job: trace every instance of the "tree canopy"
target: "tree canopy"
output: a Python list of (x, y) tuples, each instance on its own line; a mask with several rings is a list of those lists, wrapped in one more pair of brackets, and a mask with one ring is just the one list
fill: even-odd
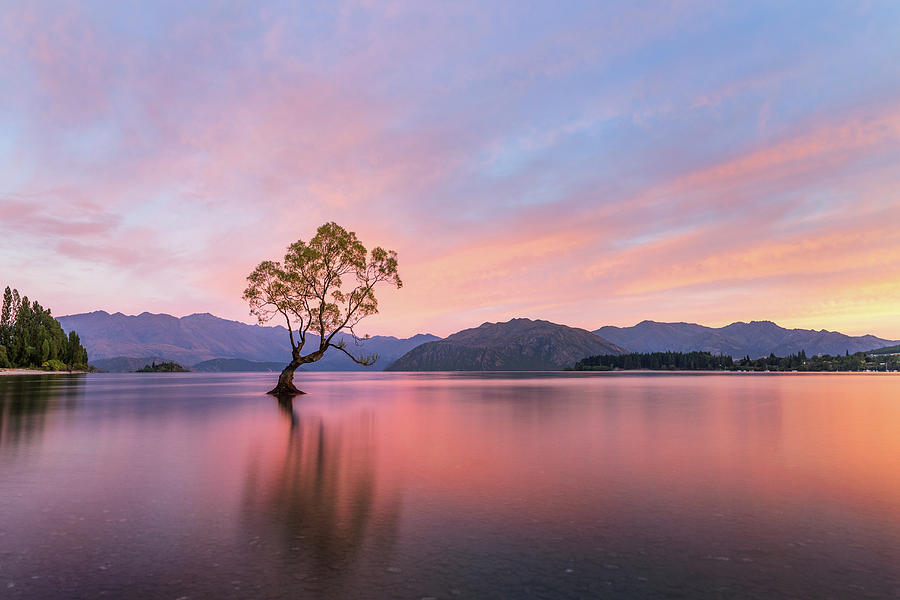
[(799, 353), (781, 357), (771, 354), (767, 357), (752, 359), (748, 356), (736, 360), (729, 356), (712, 354), (708, 352), (668, 352), (634, 353), (619, 355), (601, 355), (588, 357), (577, 362), (572, 369), (596, 371), (644, 369), (651, 370), (682, 370), (777, 371), (895, 371), (900, 369), (900, 355), (879, 355), (873, 352), (868, 353), (860, 352), (853, 354), (847, 352), (842, 356), (819, 355), (808, 357), (802, 349)]
[(714, 355), (708, 352), (695, 351), (686, 353), (676, 352), (630, 353), (619, 355), (599, 355), (585, 358), (575, 364), (574, 370), (631, 370), (636, 369), (659, 370), (720, 370), (732, 368), (734, 363), (732, 357), (726, 356)]
[[(278, 395), (291, 395), (301, 393), (293, 384), (293, 373), (301, 365), (319, 360), (330, 347), (344, 353), (357, 363), (369, 366), (378, 358), (374, 355), (354, 355), (342, 339), (336, 341), (335, 335), (344, 329), (357, 338), (355, 327), (364, 318), (379, 311), (374, 287), (381, 282), (401, 288), (396, 252), (378, 247), (368, 251), (355, 234), (331, 221), (319, 227), (315, 236), (308, 242), (300, 240), (290, 245), (282, 261), (263, 261), (250, 273), (243, 297), (250, 305), (250, 312), (263, 324), (275, 318), (283, 320), (288, 330), (291, 348), (291, 361), (282, 373), (277, 386), (270, 393)], [(303, 354), (310, 333), (318, 337), (318, 343), (307, 353)]]
[(4, 291), (0, 316), (0, 367), (43, 368), (47, 370), (88, 370), (88, 355), (81, 343), (78, 334), (73, 331), (66, 335), (58, 321), (53, 318), (49, 309), (45, 309), (36, 301), (31, 302), (27, 296), (20, 297), (18, 291), (7, 286)]

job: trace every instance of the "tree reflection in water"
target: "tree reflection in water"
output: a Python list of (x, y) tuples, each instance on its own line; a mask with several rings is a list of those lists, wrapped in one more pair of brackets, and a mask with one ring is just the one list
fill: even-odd
[(396, 492), (378, 485), (375, 461), (374, 418), (368, 413), (354, 420), (329, 423), (322, 416), (297, 412), (290, 400), (279, 401), (279, 408), (290, 423), (285, 449), (279, 458), (262, 460), (261, 456), (251, 460), (245, 483), (244, 511), (248, 533), (259, 539), (280, 539), (285, 566), (301, 578), (326, 579), (338, 576), (346, 582), (349, 569), (383, 569), (396, 535), (399, 512), (399, 501)]
[(0, 452), (36, 441), (43, 431), (45, 418), (52, 406), (67, 410), (75, 407), (79, 397), (83, 395), (84, 375), (13, 375), (0, 377)]

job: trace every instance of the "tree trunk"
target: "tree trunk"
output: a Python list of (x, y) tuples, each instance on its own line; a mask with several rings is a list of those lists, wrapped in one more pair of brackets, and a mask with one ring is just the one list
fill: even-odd
[(301, 363), (296, 360), (292, 360), (285, 368), (280, 375), (276, 386), (267, 393), (280, 398), (291, 397), (305, 393), (300, 390), (294, 385), (293, 380), (294, 373)]

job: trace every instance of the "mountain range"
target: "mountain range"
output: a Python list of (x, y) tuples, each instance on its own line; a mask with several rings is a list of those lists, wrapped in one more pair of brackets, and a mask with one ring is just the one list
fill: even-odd
[[(190, 371), (201, 372), (280, 372), (284, 367), (284, 361), (265, 362), (251, 361), (239, 358), (217, 358), (190, 365)], [(166, 358), (157, 356), (139, 357), (128, 357), (121, 356), (112, 358), (91, 359), (92, 366), (102, 372), (134, 372), (150, 364), (168, 362)]]
[[(57, 318), (65, 331), (76, 330), (93, 364), (104, 364), (104, 360), (124, 357), (143, 360), (162, 357), (190, 367), (202, 362), (220, 358), (237, 358), (255, 362), (275, 362), (286, 364), (290, 357), (289, 335), (285, 327), (252, 325), (220, 318), (207, 313), (195, 314), (179, 318), (165, 314), (142, 313), (136, 316), (96, 311)], [(419, 334), (410, 338), (400, 339), (390, 336), (377, 336), (357, 341), (349, 334), (340, 334), (336, 339), (346, 341), (347, 349), (357, 354), (379, 354), (373, 369), (381, 370), (415, 346), (441, 338), (428, 334)], [(365, 369), (340, 352), (332, 350), (322, 360), (303, 366), (306, 371), (348, 371)], [(309, 333), (306, 347), (313, 348), (319, 344), (319, 337)], [(106, 370), (120, 370), (102, 366)]]
[[(356, 342), (350, 334), (343, 336), (350, 350), (360, 354), (379, 354), (373, 370), (540, 370), (566, 367), (587, 356), (606, 353), (697, 350), (740, 357), (758, 358), (772, 353), (782, 356), (804, 350), (808, 355), (868, 351), (900, 343), (870, 335), (854, 336), (822, 330), (786, 329), (768, 321), (738, 322), (718, 329), (690, 323), (663, 323), (646, 320), (631, 327), (603, 327), (593, 332), (539, 320), (514, 319), (505, 323), (488, 323), (453, 334), (445, 339), (423, 333), (407, 338), (376, 336)], [(172, 360), (196, 370), (269, 370), (287, 361), (290, 353), (287, 329), (281, 326), (250, 325), (202, 313), (179, 318), (165, 314), (127, 315), (99, 311), (57, 317), (65, 332), (76, 330), (94, 365), (109, 371), (133, 370), (154, 361)], [(342, 353), (332, 350), (320, 361), (303, 366), (308, 371), (364, 370)], [(309, 335), (308, 348), (318, 344), (318, 337)], [(217, 361), (213, 359), (240, 359), (245, 362)], [(204, 361), (214, 361), (195, 369)]]
[(898, 343), (871, 335), (854, 336), (824, 330), (785, 329), (770, 321), (736, 322), (720, 328), (713, 328), (691, 323), (663, 323), (645, 320), (632, 327), (619, 327), (607, 326), (593, 331), (598, 335), (633, 352), (675, 351), (679, 352), (702, 351), (732, 356), (736, 358), (747, 356), (759, 358), (773, 353), (778, 356), (786, 356), (804, 350), (807, 355), (856, 353), (868, 351)]
[[(251, 361), (238, 358), (218, 358), (205, 361), (192, 365), (191, 370), (198, 372), (272, 372), (277, 373), (281, 372), (285, 365), (284, 361), (266, 362)], [(307, 369), (297, 369), (301, 371)]]
[(602, 354), (621, 354), (626, 350), (586, 330), (553, 323), (546, 321), (520, 318), (501, 323), (485, 323), (478, 327), (460, 331), (442, 340), (428, 342), (412, 349), (388, 367), (388, 371), (448, 371), (560, 370), (587, 356)]
[(161, 363), (169, 361), (165, 357), (157, 356), (135, 357), (127, 357), (123, 356), (108, 358), (94, 359), (89, 353), (90, 364), (96, 369), (102, 372), (134, 372), (148, 365), (155, 363)]

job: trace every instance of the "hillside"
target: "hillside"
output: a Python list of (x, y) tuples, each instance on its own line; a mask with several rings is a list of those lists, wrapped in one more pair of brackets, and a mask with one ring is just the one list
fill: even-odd
[(896, 354), (900, 354), (900, 345), (892, 345), (894, 346), (881, 347), (872, 352), (872, 354), (881, 355)]
[(870, 335), (854, 336), (823, 330), (785, 329), (770, 321), (737, 322), (720, 328), (713, 328), (691, 323), (663, 323), (651, 321), (643, 321), (634, 326), (621, 328), (608, 325), (593, 332), (611, 342), (634, 352), (648, 352), (671, 351), (680, 352), (703, 351), (740, 358), (748, 355), (752, 358), (767, 356), (772, 353), (778, 356), (785, 356), (805, 350), (807, 355), (829, 354), (834, 355), (867, 351), (897, 343)]
[[(190, 371), (199, 372), (279, 372), (284, 368), (285, 362), (281, 361), (269, 362), (261, 362), (235, 358), (217, 358), (195, 364), (190, 367)], [(148, 364), (168, 362), (164, 357), (155, 356), (138, 358), (128, 357), (119, 357), (100, 359), (92, 361), (93, 366), (104, 372), (134, 372)]]
[(540, 320), (514, 319), (504, 323), (484, 323), (479, 327), (460, 331), (444, 339), (423, 344), (411, 350), (388, 367), (388, 371), (486, 371), (557, 370), (573, 364), (584, 357), (599, 354), (620, 354), (623, 349), (585, 330)]
[[(235, 358), (258, 362), (272, 362), (285, 363), (290, 356), (289, 337), (286, 329), (280, 326), (266, 327), (222, 319), (207, 313), (190, 315), (180, 318), (165, 314), (143, 313), (135, 316), (95, 310), (95, 312), (59, 317), (59, 321), (65, 331), (77, 330), (94, 363), (107, 359), (127, 357), (159, 357), (186, 365), (191, 365), (217, 358)], [(371, 369), (380, 370), (419, 344), (439, 339), (431, 334), (419, 334), (410, 338), (400, 339), (390, 336), (374, 336), (357, 344), (350, 335), (344, 336), (351, 351), (364, 354), (376, 353), (380, 358)], [(308, 370), (327, 371), (364, 370), (340, 351), (330, 350), (321, 361), (303, 367)], [(308, 335), (307, 348), (314, 348), (319, 342), (318, 336)]]
[(192, 366), (192, 371), (199, 372), (279, 372), (285, 367), (286, 361), (280, 362), (258, 362), (235, 358), (218, 358), (198, 363)]
[(176, 362), (166, 361), (160, 363), (154, 362), (136, 370), (137, 373), (186, 373), (191, 371)]
[(146, 365), (156, 362), (164, 362), (168, 359), (159, 356), (139, 357), (123, 357), (119, 357), (91, 360), (91, 364), (100, 371), (113, 373), (120, 372), (133, 372)]

